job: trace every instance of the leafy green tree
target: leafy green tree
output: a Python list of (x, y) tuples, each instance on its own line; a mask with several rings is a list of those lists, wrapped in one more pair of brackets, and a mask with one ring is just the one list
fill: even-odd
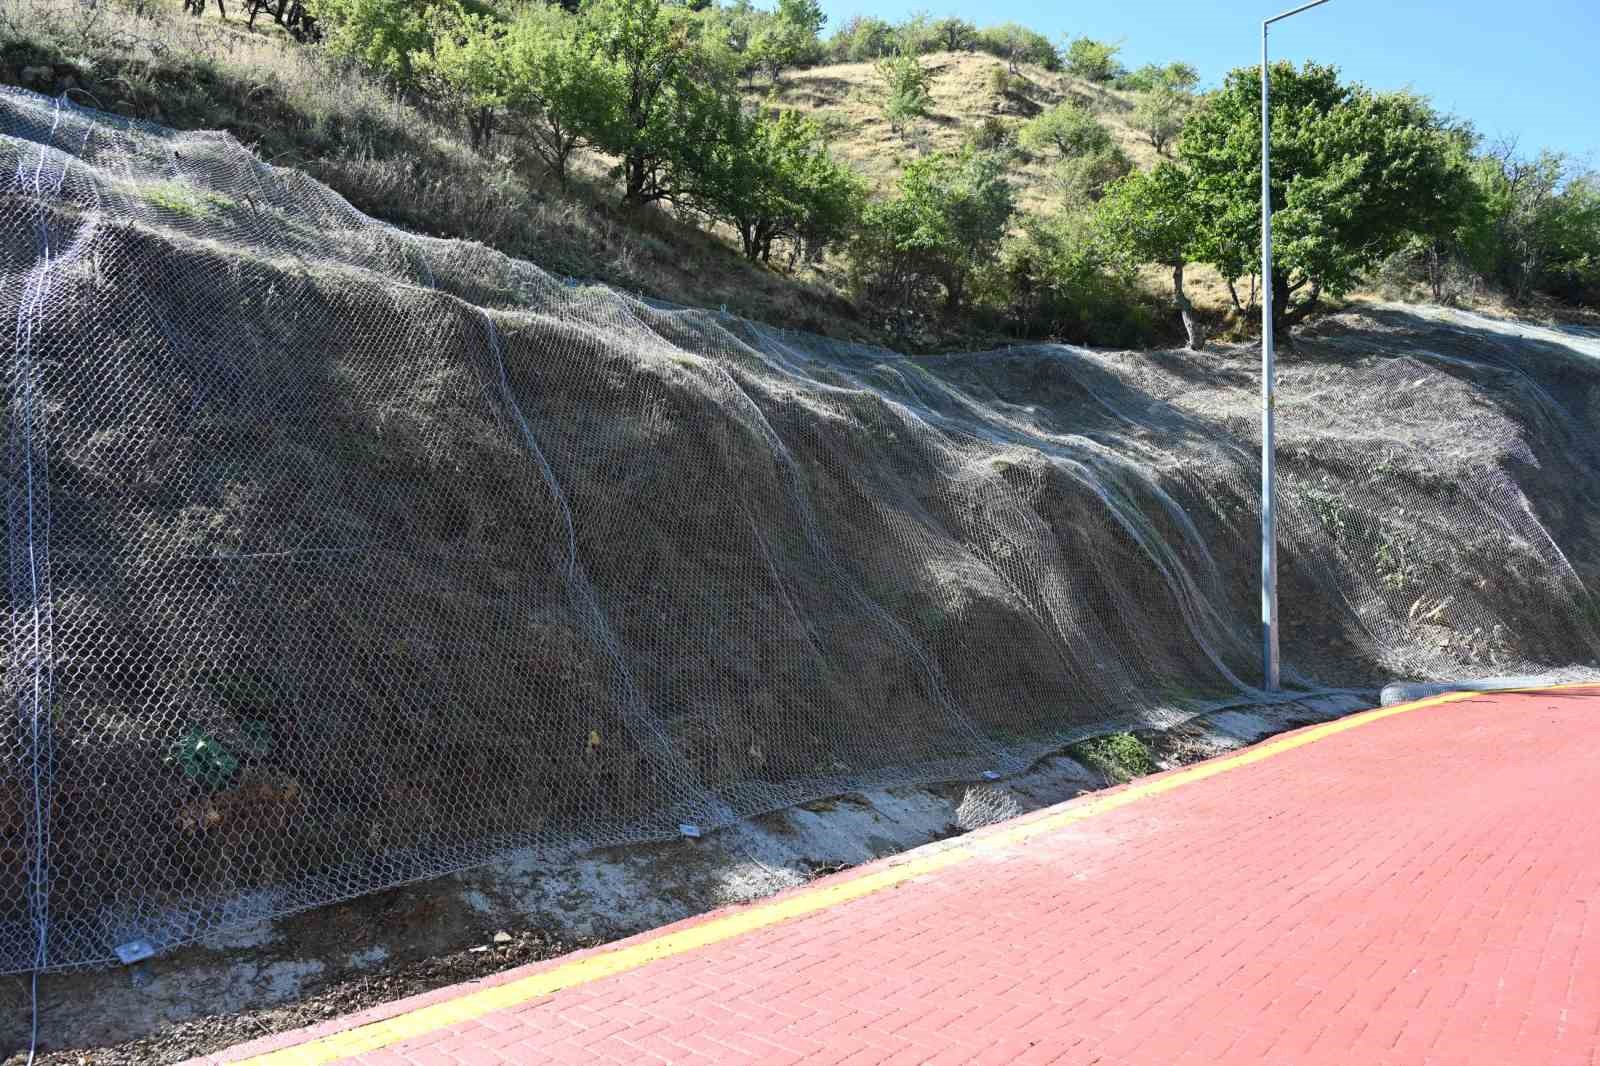
[(1060, 57), (1046, 36), (1016, 23), (1006, 23), (979, 30), (976, 47), (1006, 60), (1011, 74), (1019, 73), (1018, 65), (1025, 62), (1033, 63), (1051, 71), (1060, 70)]
[(1204, 331), (1184, 290), (1185, 267), (1193, 258), (1198, 221), (1189, 175), (1178, 165), (1164, 161), (1151, 171), (1129, 174), (1110, 186), (1096, 208), (1096, 224), (1109, 257), (1130, 266), (1150, 262), (1169, 268), (1172, 272), (1173, 298), (1192, 350), (1203, 350), (1205, 343)]
[(1106, 259), (1093, 225), (1093, 216), (1082, 212), (1056, 212), (1043, 216), (1024, 216), (1003, 241), (996, 262), (980, 275), (982, 302), (1001, 311), (1022, 337), (1057, 337), (1071, 342), (1113, 346), (1133, 346), (1147, 343), (1151, 331), (1147, 311), (1135, 288), (1133, 274), (1120, 262)]
[(1100, 152), (1115, 146), (1112, 134), (1088, 109), (1072, 103), (1061, 103), (1037, 115), (1024, 124), (1019, 132), (1019, 143), (1033, 151), (1054, 152), (1063, 159)]
[(1163, 85), (1158, 85), (1140, 96), (1131, 117), (1130, 125), (1141, 133), (1158, 154), (1164, 156), (1181, 131), (1184, 122), (1193, 105), (1193, 99), (1188, 93)]
[(607, 103), (591, 135), (596, 147), (621, 159), (617, 172), (624, 186), (623, 203), (634, 206), (676, 198), (692, 180), (698, 160), (715, 151), (728, 135), (732, 114), (739, 109), (727, 57), (705, 46), (706, 19), (690, 10), (655, 0), (597, 0), (584, 10), (585, 44), (596, 58), (597, 91)]
[(415, 86), (414, 56), (427, 53), (432, 46), (429, 6), (416, 0), (307, 0), (307, 8), (316, 19), (326, 48), (334, 55), (353, 60), (407, 88)]
[(1121, 46), (1078, 36), (1066, 46), (1063, 66), (1071, 74), (1095, 83), (1111, 82), (1122, 72), (1116, 58)]
[(916, 12), (895, 27), (896, 52), (909, 55), (922, 55), (938, 51), (940, 47), (939, 39), (934, 30), (932, 21), (926, 13)]
[(855, 247), (856, 274), (866, 289), (886, 298), (919, 304), (941, 289), (945, 313), (953, 314), (962, 307), (974, 274), (993, 263), (1015, 209), (1014, 191), (1005, 177), (1007, 166), (999, 156), (967, 149), (957, 153), (935, 153), (909, 164), (901, 175), (894, 198), (867, 206)]
[(1432, 225), (1419, 228), (1385, 266), (1386, 271), (1397, 269), (1403, 273), (1422, 273), (1435, 303), (1451, 299), (1449, 288), (1453, 279), (1475, 278), (1492, 270), (1493, 242), (1486, 191), (1478, 179), (1488, 172), (1475, 162), (1473, 154), (1479, 138), (1469, 125), (1457, 125), (1446, 129), (1446, 149), (1453, 157), (1449, 173), (1452, 186), (1440, 195), (1447, 208), (1439, 213)]
[(579, 21), (559, 7), (527, 7), (509, 28), (504, 57), (515, 90), (510, 97), (511, 116), (522, 123), (527, 146), (562, 186), (567, 185), (569, 160), (577, 150), (591, 146), (596, 132), (604, 127), (614, 106), (598, 53), (584, 36)]
[(746, 258), (770, 263), (774, 245), (783, 240), (815, 257), (831, 243), (844, 239), (856, 226), (865, 194), (862, 180), (830, 155), (822, 129), (813, 121), (790, 110), (773, 115), (763, 112), (739, 118), (737, 134), (729, 139), (700, 175), (697, 206), (709, 216), (728, 224), (738, 232)]
[(1479, 242), (1483, 267), (1518, 302), (1525, 302), (1539, 289), (1574, 299), (1600, 282), (1600, 190), (1593, 175), (1579, 172), (1569, 158), (1549, 150), (1530, 157), (1519, 154), (1514, 144), (1495, 145), (1474, 164), (1473, 177), (1484, 201), (1486, 231)]
[(814, 36), (780, 18), (769, 20), (755, 35), (749, 48), (750, 66), (761, 72), (775, 85), (784, 71), (802, 65), (816, 57), (819, 47)]
[(1088, 109), (1072, 103), (1063, 103), (1037, 115), (1022, 126), (1018, 135), (1019, 143), (1030, 151), (1056, 154), (1057, 160), (1052, 173), (1069, 206), (1081, 206), (1097, 199), (1106, 185), (1130, 171), (1132, 165), (1109, 131)]
[(892, 129), (897, 132), (901, 131), (915, 119), (926, 115), (931, 99), (929, 87), (933, 72), (922, 65), (917, 57), (909, 55), (895, 55), (881, 60), (877, 63), (875, 72), (884, 89), (883, 109)]
[(751, 60), (755, 67), (765, 72), (772, 82), (776, 84), (784, 70), (819, 61), (822, 51), (818, 36), (827, 19), (817, 0), (779, 0), (775, 15), (762, 23), (749, 44)]
[[(1286, 63), (1272, 66), (1272, 198), (1274, 214), (1274, 270), (1271, 279), (1275, 331), (1282, 332), (1315, 310), (1323, 293), (1339, 295), (1418, 232), (1433, 229), (1450, 210), (1453, 160), (1441, 119), (1419, 98), (1405, 93), (1377, 94), (1363, 87), (1340, 84), (1336, 68), (1309, 63), (1299, 70)], [(1243, 276), (1259, 258), (1260, 115), (1258, 67), (1235, 69), (1185, 125), (1180, 153), (1193, 179), (1199, 228), (1195, 259), (1211, 263), (1229, 280)]]
[(948, 51), (971, 51), (977, 46), (978, 32), (972, 22), (956, 17), (947, 17), (935, 21), (931, 28), (939, 48)]
[(419, 83), (429, 85), (437, 96), (457, 99), (465, 106), (470, 142), (475, 149), (486, 146), (498, 117), (521, 91), (507, 58), (508, 29), (505, 23), (493, 16), (468, 13), (457, 7), (431, 8), (428, 13), (429, 46), (410, 55), (410, 66)]
[(819, 0), (777, 0), (776, 15), (779, 20), (783, 21), (807, 34), (814, 40), (819, 36), (827, 21), (827, 16), (823, 11)]
[(1159, 89), (1167, 89), (1190, 94), (1199, 84), (1199, 73), (1192, 65), (1181, 62), (1174, 62), (1166, 65), (1147, 64), (1116, 79), (1118, 88), (1138, 92), (1148, 92)]
[(1129, 173), (1134, 166), (1120, 146), (1114, 144), (1109, 147), (1062, 159), (1052, 167), (1051, 177), (1062, 198), (1062, 202), (1070, 209), (1082, 209), (1098, 201), (1111, 183)]
[(874, 60), (893, 54), (896, 50), (896, 36), (894, 27), (883, 19), (867, 16), (859, 16), (851, 19), (833, 35), (827, 48), (837, 62), (861, 62)]

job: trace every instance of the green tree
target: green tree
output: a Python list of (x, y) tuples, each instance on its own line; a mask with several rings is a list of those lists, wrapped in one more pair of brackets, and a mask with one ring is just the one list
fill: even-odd
[(1093, 216), (1082, 212), (1055, 212), (1044, 216), (1024, 216), (1004, 239), (996, 263), (981, 274), (983, 301), (1001, 311), (1023, 337), (1057, 337), (1072, 342), (1124, 347), (1146, 344), (1150, 333), (1147, 311), (1134, 286), (1133, 275), (1119, 262), (1106, 259), (1093, 228)]
[(1024, 124), (1019, 132), (1019, 143), (1033, 151), (1056, 152), (1061, 159), (1101, 152), (1114, 146), (1114, 140), (1110, 132), (1088, 109), (1072, 103), (1061, 103), (1034, 117)]
[(851, 19), (833, 35), (827, 48), (837, 62), (859, 62), (875, 60), (894, 53), (896, 49), (896, 36), (894, 27), (883, 19), (867, 16), (858, 16)]
[(921, 55), (939, 51), (940, 41), (931, 19), (926, 13), (918, 12), (911, 15), (897, 26), (895, 30), (896, 50), (902, 54), (913, 55)]
[(1068, 72), (1076, 76), (1095, 83), (1111, 82), (1122, 72), (1116, 58), (1121, 46), (1078, 36), (1066, 46), (1063, 66)]
[(1052, 168), (1051, 177), (1062, 198), (1062, 203), (1070, 209), (1081, 209), (1093, 204), (1101, 198), (1107, 186), (1130, 172), (1134, 167), (1121, 147), (1114, 144), (1107, 148), (1094, 150), (1084, 154), (1059, 160)]
[(598, 0), (584, 10), (585, 44), (596, 58), (597, 91), (607, 103), (591, 135), (596, 147), (621, 159), (617, 172), (623, 183), (623, 203), (635, 206), (677, 197), (692, 183), (698, 160), (716, 151), (730, 130), (730, 117), (739, 107), (732, 85), (731, 59), (703, 46), (707, 20), (692, 11), (657, 0)]
[(430, 86), (435, 96), (454, 99), (465, 107), (470, 142), (475, 149), (484, 147), (491, 136), (498, 117), (514, 99), (521, 89), (507, 59), (508, 26), (495, 16), (468, 13), (457, 7), (429, 8), (427, 23), (429, 40), (427, 49), (419, 49), (409, 57), (411, 70), (419, 83)]
[(751, 60), (755, 67), (765, 72), (772, 82), (776, 84), (784, 70), (815, 62), (822, 56), (818, 35), (827, 20), (817, 0), (779, 0), (775, 15), (764, 21), (754, 35), (749, 46)]
[(1018, 64), (1030, 62), (1052, 71), (1060, 69), (1060, 57), (1046, 36), (1016, 23), (1006, 23), (979, 30), (976, 44), (978, 48), (1006, 60), (1011, 74), (1019, 73)]
[(1178, 165), (1164, 161), (1151, 171), (1128, 174), (1110, 186), (1096, 208), (1097, 228), (1109, 258), (1129, 266), (1152, 262), (1172, 270), (1174, 304), (1179, 313), (1192, 351), (1205, 348), (1205, 336), (1184, 288), (1185, 267), (1193, 258), (1198, 220), (1189, 175)]
[(595, 132), (603, 128), (614, 106), (598, 53), (584, 36), (579, 21), (559, 7), (537, 6), (525, 9), (511, 25), (503, 58), (515, 89), (510, 98), (511, 115), (522, 122), (528, 148), (563, 186), (567, 185), (569, 159), (578, 150), (592, 145)]
[(1163, 85), (1158, 85), (1140, 96), (1131, 117), (1130, 125), (1141, 134), (1159, 155), (1165, 156), (1168, 149), (1181, 131), (1184, 122), (1193, 105), (1193, 99), (1188, 93)]
[(777, 18), (802, 31), (815, 41), (827, 23), (827, 16), (823, 11), (819, 0), (778, 0), (776, 10)]
[(1118, 87), (1127, 91), (1146, 92), (1164, 88), (1184, 93), (1191, 93), (1199, 84), (1199, 73), (1192, 65), (1181, 62), (1173, 62), (1166, 65), (1147, 64), (1118, 78)]
[(993, 263), (1015, 209), (1014, 191), (1005, 177), (1006, 163), (998, 156), (966, 149), (958, 153), (934, 153), (908, 165), (899, 179), (896, 197), (868, 206), (855, 247), (857, 277), (869, 291), (889, 299), (920, 303), (941, 289), (945, 313), (954, 314), (963, 304), (974, 273)]
[[(1406, 93), (1376, 94), (1363, 87), (1340, 84), (1336, 68), (1309, 63), (1299, 71), (1287, 63), (1272, 66), (1272, 199), (1274, 214), (1274, 269), (1271, 279), (1275, 331), (1282, 332), (1315, 310), (1323, 293), (1339, 295), (1418, 232), (1433, 229), (1450, 210), (1453, 160), (1441, 119), (1420, 98)], [(1199, 226), (1195, 260), (1213, 263), (1228, 280), (1242, 276), (1259, 257), (1260, 124), (1258, 67), (1235, 69), (1185, 125), (1179, 153), (1193, 178)]]
[(1480, 244), (1487, 272), (1518, 302), (1526, 302), (1536, 291), (1543, 290), (1574, 299), (1600, 282), (1600, 193), (1594, 175), (1579, 172), (1569, 158), (1549, 150), (1530, 157), (1519, 154), (1512, 143), (1495, 145), (1474, 164), (1473, 177), (1484, 199), (1486, 231)]
[(874, 72), (884, 89), (883, 107), (884, 113), (894, 131), (901, 132), (913, 119), (926, 115), (931, 99), (929, 87), (932, 77), (932, 71), (924, 67), (917, 57), (909, 55), (895, 55), (878, 61)]
[(977, 28), (969, 21), (956, 17), (947, 17), (935, 21), (931, 28), (940, 48), (947, 51), (971, 51), (976, 47), (978, 36)]
[(1021, 126), (1018, 136), (1019, 143), (1033, 152), (1055, 153), (1057, 160), (1052, 173), (1068, 206), (1082, 206), (1097, 199), (1106, 185), (1130, 171), (1131, 164), (1106, 127), (1087, 109), (1073, 103), (1062, 103), (1038, 115)]
[(774, 245), (783, 240), (815, 257), (831, 243), (844, 239), (855, 227), (865, 195), (862, 181), (829, 154), (823, 132), (816, 123), (790, 110), (776, 114), (761, 113), (739, 117), (737, 134), (725, 143), (700, 177), (698, 206), (710, 217), (725, 222), (738, 232), (746, 258), (770, 263)]
[(407, 88), (415, 85), (414, 56), (427, 53), (432, 46), (429, 5), (413, 0), (307, 0), (307, 8), (316, 19), (325, 47), (334, 55), (355, 61)]

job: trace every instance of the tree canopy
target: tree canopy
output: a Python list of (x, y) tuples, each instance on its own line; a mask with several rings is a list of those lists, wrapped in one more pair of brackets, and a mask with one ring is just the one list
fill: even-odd
[(888, 290), (901, 299), (915, 301), (924, 297), (930, 284), (943, 290), (945, 311), (952, 314), (962, 306), (973, 274), (994, 260), (1015, 211), (1014, 190), (1005, 177), (1007, 168), (1002, 156), (965, 148), (957, 153), (934, 153), (908, 164), (899, 180), (895, 198), (868, 205), (856, 249), (858, 265), (866, 271), (868, 283)]
[[(1421, 98), (1405, 93), (1381, 94), (1340, 82), (1336, 68), (1309, 62), (1298, 70), (1286, 63), (1272, 66), (1271, 144), (1273, 157), (1271, 191), (1274, 219), (1274, 320), (1277, 330), (1293, 325), (1317, 307), (1322, 294), (1340, 295), (1416, 233), (1435, 228), (1451, 209), (1456, 166), (1441, 119)], [(1222, 88), (1209, 96), (1184, 127), (1179, 155), (1191, 176), (1198, 230), (1195, 259), (1212, 263), (1230, 280), (1246, 274), (1260, 258), (1259, 196), (1261, 168), (1258, 67), (1230, 72)]]

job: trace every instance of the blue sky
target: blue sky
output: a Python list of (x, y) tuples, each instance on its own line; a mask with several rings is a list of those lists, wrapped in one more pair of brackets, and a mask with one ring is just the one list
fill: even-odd
[[(1348, 78), (1381, 89), (1413, 88), (1430, 96), (1441, 109), (1470, 119), (1488, 137), (1512, 135), (1527, 152), (1546, 146), (1571, 153), (1600, 168), (1600, 0), (1334, 0), (1273, 27), (1273, 58), (1325, 61), (1339, 66)], [(1258, 63), (1260, 19), (1296, 5), (1295, 0), (1104, 0), (1095, 3), (1045, 4), (1013, 0), (822, 0), (830, 32), (854, 14), (869, 14), (895, 21), (914, 11), (959, 15), (981, 25), (1017, 20), (1057, 40), (1062, 33), (1123, 42), (1122, 59), (1128, 66), (1182, 59), (1198, 67), (1206, 85), (1214, 85), (1229, 68)]]

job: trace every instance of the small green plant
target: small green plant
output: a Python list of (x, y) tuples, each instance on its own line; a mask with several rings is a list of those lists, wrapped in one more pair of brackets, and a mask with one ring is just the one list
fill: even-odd
[(1415, 546), (1412, 538), (1404, 532), (1390, 527), (1382, 530), (1375, 554), (1375, 566), (1382, 585), (1389, 590), (1395, 592), (1404, 590), (1417, 576), (1418, 566), (1412, 554)]
[(198, 219), (211, 214), (216, 208), (229, 206), (233, 203), (229, 198), (208, 191), (196, 189), (176, 181), (171, 181), (137, 186), (135, 192), (148, 202), (157, 207), (176, 214)]
[(1013, 132), (1006, 122), (995, 116), (985, 116), (968, 136), (967, 143), (971, 148), (980, 151), (994, 151), (1012, 147), (1014, 140)]
[(1302, 498), (1329, 537), (1337, 542), (1344, 538), (1348, 528), (1347, 518), (1349, 511), (1349, 504), (1340, 496), (1324, 489), (1314, 489), (1306, 492)]
[(898, 132), (907, 127), (913, 120), (926, 114), (931, 102), (929, 86), (932, 79), (932, 71), (924, 67), (915, 56), (898, 55), (878, 61), (876, 73), (885, 90), (883, 109), (892, 129)]
[(1120, 732), (1108, 735), (1090, 738), (1068, 747), (1068, 752), (1073, 758), (1102, 773), (1109, 779), (1121, 783), (1156, 771), (1157, 767), (1151, 754), (1142, 742), (1130, 732)]

